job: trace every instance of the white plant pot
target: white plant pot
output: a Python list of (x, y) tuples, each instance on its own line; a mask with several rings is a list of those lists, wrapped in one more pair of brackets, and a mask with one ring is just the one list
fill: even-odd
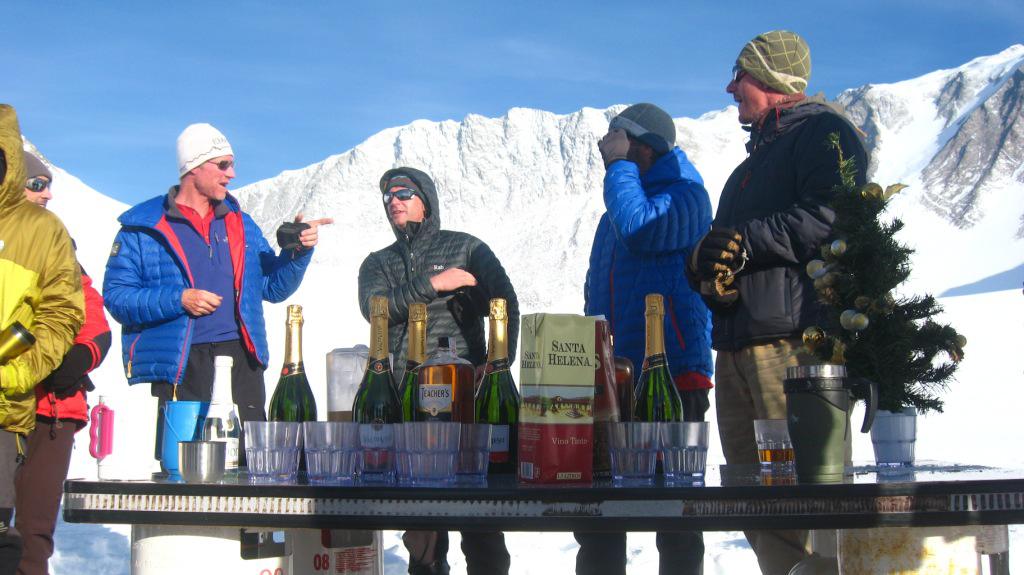
[(913, 465), (915, 458), (916, 426), (917, 411), (912, 407), (901, 412), (895, 413), (884, 410), (878, 410), (870, 432), (877, 466), (909, 466)]

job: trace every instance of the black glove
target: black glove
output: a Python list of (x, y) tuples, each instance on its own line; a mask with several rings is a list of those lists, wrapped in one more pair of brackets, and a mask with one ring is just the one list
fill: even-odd
[(679, 391), (682, 402), (682, 409), (683, 421), (688, 421), (699, 422), (705, 420), (705, 414), (710, 406), (709, 395), (710, 389), (693, 389)]
[(47, 376), (41, 384), (44, 390), (55, 394), (58, 399), (64, 399), (74, 395), (83, 389), (90, 391), (95, 388), (86, 373), (92, 366), (92, 353), (87, 346), (80, 344), (75, 344), (64, 357), (62, 363)]
[(598, 142), (598, 147), (603, 159), (606, 168), (616, 161), (621, 160), (626, 160), (630, 144), (629, 140), (625, 131), (620, 129), (612, 129)]
[(743, 238), (741, 234), (729, 228), (721, 227), (712, 227), (710, 231), (699, 241), (692, 254), (690, 264), (693, 272), (702, 280), (711, 280), (724, 273), (730, 276), (741, 271), (746, 262), (746, 253), (742, 246)]
[(311, 225), (301, 222), (285, 222), (277, 229), (277, 240), (281, 249), (286, 250), (292, 250), (301, 249), (302, 247), (299, 237), (302, 231), (309, 228)]
[(722, 312), (731, 307), (740, 299), (740, 293), (737, 285), (735, 285), (735, 276), (722, 272), (715, 278), (711, 280), (702, 280), (699, 284), (699, 292), (708, 308), (713, 312)]
[(490, 312), (489, 299), (479, 286), (466, 286), (456, 290), (447, 305), (449, 311), (459, 326), (472, 326), (479, 318), (488, 316)]

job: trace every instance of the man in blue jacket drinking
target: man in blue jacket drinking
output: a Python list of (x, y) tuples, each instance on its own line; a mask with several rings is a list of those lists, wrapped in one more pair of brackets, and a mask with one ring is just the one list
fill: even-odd
[(262, 301), (282, 302), (298, 289), (318, 240), (318, 225), (334, 223), (330, 217), (292, 226), (288, 243), (276, 254), (253, 219), (241, 210), (238, 201), (227, 192), (227, 185), (235, 176), (233, 151), (227, 139), (213, 126), (203, 123), (188, 126), (176, 140), (180, 185), (172, 186), (166, 195), (152, 198), (126, 211), (119, 218), (122, 227), (117, 234), (106, 267), (103, 288), (105, 307), (121, 325), (122, 355), (129, 384), (149, 382), (161, 406), (174, 395), (180, 400), (210, 401), (212, 392), (214, 355), (233, 356), (232, 380), (233, 396), (241, 421), (266, 420), (264, 374), (269, 357)]
[[(650, 293), (662, 294), (666, 307), (664, 331), (667, 362), (683, 401), (684, 418), (688, 421), (703, 421), (708, 406), (712, 371), (709, 310), (685, 278), (685, 264), (694, 247), (711, 225), (711, 202), (700, 175), (675, 142), (675, 124), (670, 115), (655, 105), (643, 103), (628, 107), (610, 121), (609, 131), (598, 144), (606, 169), (603, 194), (606, 211), (598, 223), (584, 289), (586, 315), (604, 315), (610, 324), (616, 355), (627, 357), (636, 366), (643, 365), (645, 346), (645, 297)], [(575, 533), (580, 546), (576, 568), (577, 575), (625, 575), (626, 533)], [(674, 574), (697, 575), (703, 572), (703, 542), (700, 532), (664, 532), (656, 534), (661, 575)]]

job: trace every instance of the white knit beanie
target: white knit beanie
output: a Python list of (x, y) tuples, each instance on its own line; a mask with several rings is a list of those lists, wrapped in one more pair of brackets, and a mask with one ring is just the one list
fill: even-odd
[(177, 159), (180, 178), (200, 165), (211, 159), (234, 154), (228, 141), (222, 133), (208, 123), (196, 123), (187, 127), (177, 138)]

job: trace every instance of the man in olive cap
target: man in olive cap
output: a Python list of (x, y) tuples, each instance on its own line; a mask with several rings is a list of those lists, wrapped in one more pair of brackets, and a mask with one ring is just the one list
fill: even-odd
[[(608, 133), (597, 144), (606, 168), (602, 195), (607, 210), (597, 225), (584, 290), (586, 315), (603, 315), (609, 320), (617, 355), (628, 358), (639, 371), (645, 357), (645, 297), (653, 293), (662, 294), (667, 305), (663, 329), (666, 359), (683, 403), (683, 418), (688, 421), (703, 421), (709, 403), (712, 369), (710, 341), (708, 336), (709, 312), (698, 294), (691, 289), (684, 274), (685, 264), (694, 247), (711, 225), (711, 203), (700, 174), (675, 142), (675, 123), (669, 114), (653, 104), (643, 103), (628, 107), (611, 120)], [(576, 563), (576, 575), (625, 575), (626, 563), (626, 533), (573, 533), (580, 545)], [(660, 574), (700, 575), (703, 569), (704, 544), (700, 532), (658, 532), (657, 541)]]
[[(840, 105), (825, 101), (821, 94), (808, 98), (804, 92), (811, 73), (810, 50), (802, 38), (790, 31), (772, 31), (755, 37), (742, 48), (726, 90), (739, 106), (739, 121), (749, 127), (748, 157), (736, 168), (725, 184), (713, 224), (686, 266), (691, 280), (713, 312), (712, 345), (716, 351), (716, 406), (719, 432), (727, 464), (758, 463), (753, 420), (786, 418), (786, 401), (782, 390), (787, 367), (820, 362), (802, 348), (802, 331), (823, 322), (825, 310), (804, 267), (820, 253), (820, 247), (831, 235), (836, 215), (828, 205), (840, 183), (838, 150), (829, 145), (830, 134), (838, 134), (842, 157), (855, 160), (857, 185), (864, 184), (868, 159), (860, 131), (850, 123)], [(746, 531), (746, 535), (764, 575), (784, 575), (807, 555), (807, 531)]]

